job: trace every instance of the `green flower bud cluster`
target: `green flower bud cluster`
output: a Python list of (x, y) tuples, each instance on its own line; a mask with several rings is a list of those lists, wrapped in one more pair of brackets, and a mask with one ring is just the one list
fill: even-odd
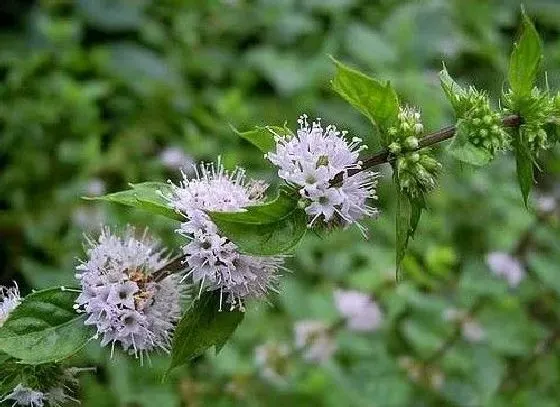
[(505, 108), (504, 113), (517, 114), (522, 118), (523, 123), (519, 129), (526, 135), (529, 146), (532, 152), (535, 153), (542, 149), (546, 149), (549, 145), (546, 131), (544, 127), (550, 121), (550, 117), (554, 115), (554, 112), (558, 110), (557, 104), (560, 104), (556, 97), (550, 97), (547, 91), (542, 91), (535, 87), (528, 96), (514, 98), (511, 92), (505, 93), (504, 98)]
[(436, 177), (441, 165), (425, 151), (417, 151), (420, 144), (419, 140), (424, 130), (420, 114), (416, 109), (408, 107), (400, 109), (397, 125), (389, 128), (388, 133), (392, 141), (388, 147), (389, 152), (394, 156), (393, 167), (395, 172), (398, 177), (400, 190), (412, 197), (419, 197), (428, 192), (436, 187)]
[(492, 110), (488, 96), (471, 86), (468, 90), (456, 96), (457, 100), (457, 118), (463, 120), (468, 129), (468, 141), (475, 146), (483, 149), (489, 152), (492, 156), (499, 151), (508, 150), (511, 145), (511, 139), (508, 133), (502, 125), (501, 115)]

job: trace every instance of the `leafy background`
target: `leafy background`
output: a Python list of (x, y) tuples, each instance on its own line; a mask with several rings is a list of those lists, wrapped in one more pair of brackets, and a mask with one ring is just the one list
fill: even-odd
[[(297, 116), (303, 112), (332, 121), (365, 138), (373, 151), (379, 145), (368, 123), (333, 93), (328, 84), (334, 69), (328, 53), (375, 76), (392, 81), (403, 100), (421, 107), (427, 129), (434, 130), (452, 122), (452, 114), (436, 79), (443, 59), (452, 76), (499, 96), (504, 83), (508, 56), (519, 25), (518, 1), (266, 0), (255, 1), (107, 0), (10, 0), (0, 5), (0, 132), (0, 282), (17, 281), (23, 291), (73, 282), (73, 269), (82, 252), (82, 233), (95, 233), (101, 223), (147, 226), (171, 245), (176, 244), (171, 221), (103, 203), (83, 201), (79, 197), (124, 189), (129, 182), (176, 180), (179, 172), (162, 161), (167, 148), (177, 148), (194, 160), (213, 160), (220, 154), (226, 166), (244, 165), (255, 176), (273, 180), (273, 169), (264, 162), (261, 153), (233, 133), (228, 125), (244, 130), (256, 125), (285, 123), (294, 127)], [(151, 368), (117, 354), (113, 360), (93, 343), (69, 363), (98, 367), (97, 375), (83, 374), (80, 397), (84, 406), (321, 405), (397, 406), (414, 405), (506, 406), (510, 405), (555, 406), (559, 398), (560, 358), (555, 340), (559, 335), (560, 286), (557, 276), (560, 256), (558, 214), (541, 218), (533, 208), (537, 195), (560, 196), (560, 159), (558, 148), (541, 157), (538, 188), (527, 212), (516, 185), (514, 158), (503, 156), (484, 169), (474, 169), (441, 155), (445, 168), (440, 188), (429, 197), (429, 206), (403, 265), (404, 283), (394, 281), (394, 192), (387, 176), (379, 187), (381, 218), (369, 224), (370, 241), (363, 240), (357, 230), (307, 237), (289, 260), (290, 273), (283, 278), (279, 295), (271, 297), (272, 306), (253, 304), (235, 335), (218, 356), (208, 352), (160, 383), (169, 359), (155, 357)], [(338, 287), (365, 290), (378, 301), (384, 312), (383, 328), (370, 335), (339, 330), (336, 334), (338, 350), (332, 361), (318, 367), (295, 356), (288, 361), (286, 382), (280, 385), (264, 380), (255, 363), (254, 347), (267, 342), (293, 343), (293, 324), (300, 319), (338, 320), (331, 293)], [(531, 0), (525, 6), (544, 40), (548, 83), (553, 90), (560, 86), (560, 5), (554, 0)], [(492, 250), (516, 253), (527, 266), (528, 276), (515, 291), (490, 273), (483, 259)], [(457, 326), (441, 318), (448, 307), (477, 309), (476, 318), (487, 334), (482, 342), (473, 344), (456, 335)], [(419, 381), (402, 365), (403, 356), (423, 366)], [(429, 384), (435, 372), (444, 378), (440, 387)]]

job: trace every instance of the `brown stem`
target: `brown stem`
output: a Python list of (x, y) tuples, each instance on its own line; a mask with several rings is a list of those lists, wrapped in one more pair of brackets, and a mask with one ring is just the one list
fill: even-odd
[[(449, 139), (455, 135), (456, 131), (456, 126), (449, 126), (427, 135), (420, 139), (418, 148), (415, 151), (419, 150), (423, 148), (429, 147)], [(353, 175), (357, 172), (365, 170), (373, 167), (379, 165), (390, 162), (392, 157), (387, 149), (381, 151), (370, 157), (363, 159), (363, 164), (360, 170), (355, 170), (349, 171), (349, 175)], [(522, 123), (521, 118), (517, 115), (511, 115), (503, 117), (502, 124), (505, 127), (517, 127)]]

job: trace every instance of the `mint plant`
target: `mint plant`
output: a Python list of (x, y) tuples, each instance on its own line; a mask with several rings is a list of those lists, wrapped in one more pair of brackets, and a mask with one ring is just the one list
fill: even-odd
[[(20, 298), (17, 287), (0, 289), (0, 400), (26, 406), (58, 405), (74, 399), (66, 390), (78, 371), (65, 366), (63, 361), (81, 350), (90, 340), (109, 347), (111, 355), (120, 348), (143, 363), (153, 351), (170, 354), (169, 372), (213, 347), (219, 352), (245, 317), (248, 302), (265, 301), (270, 292), (277, 291), (286, 258), (308, 233), (356, 227), (367, 237), (364, 220), (382, 215), (375, 206), (378, 178), (377, 165), (390, 164), (396, 193), (396, 268), (398, 273), (410, 239), (414, 237), (431, 192), (438, 187), (438, 176), (444, 169), (431, 148), (452, 138), (446, 151), (457, 160), (476, 166), (485, 166), (501, 152), (514, 151), (519, 186), (524, 203), (528, 207), (537, 157), (557, 140), (556, 127), (560, 121), (560, 95), (537, 86), (539, 68), (543, 57), (540, 38), (524, 12), (522, 32), (511, 55), (506, 88), (499, 103), (494, 103), (485, 91), (458, 85), (444, 67), (440, 74), (441, 86), (455, 113), (456, 124), (431, 133), (426, 131), (420, 108), (403, 104), (391, 84), (370, 77), (332, 58), (336, 69), (331, 88), (369, 120), (382, 148), (370, 156), (362, 139), (302, 114), (294, 131), (291, 126), (267, 126), (236, 133), (254, 145), (277, 170), (276, 194), (267, 193), (271, 186), (261, 180), (249, 180), (241, 167), (228, 172), (218, 157), (217, 164), (204, 163), (194, 167), (194, 176), (183, 172), (180, 184), (151, 181), (131, 185), (129, 190), (114, 192), (95, 199), (118, 203), (171, 219), (182, 243), (176, 248), (163, 249), (157, 240), (130, 227), (121, 233), (109, 228), (87, 241), (86, 256), (76, 268), (76, 287), (52, 287)], [(332, 326), (311, 319), (297, 323), (295, 346), (306, 360), (324, 364), (334, 351), (331, 334), (336, 328), (370, 332), (378, 328), (382, 313), (377, 304), (359, 292), (338, 292), (335, 297), (342, 320)], [(423, 362), (404, 358), (401, 364), (415, 381), (427, 380), (432, 387), (440, 386), (440, 373), (430, 365), (460, 336), (476, 343), (485, 335), (476, 318), (480, 302), (465, 310), (449, 309), (441, 319), (453, 325), (454, 335)], [(514, 288), (524, 276), (524, 271), (512, 256), (494, 254), (488, 259), (491, 269)], [(290, 354), (285, 346), (268, 346), (260, 351), (262, 363), (280, 364)], [(277, 378), (276, 369), (267, 375)], [(515, 269), (514, 275), (503, 270)], [(516, 266), (502, 266), (505, 261)]]

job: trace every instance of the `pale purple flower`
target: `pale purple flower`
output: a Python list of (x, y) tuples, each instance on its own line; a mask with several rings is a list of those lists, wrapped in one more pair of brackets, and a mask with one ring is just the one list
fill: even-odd
[(111, 344), (112, 350), (117, 342), (127, 351), (143, 358), (144, 354), (157, 348), (168, 352), (174, 326), (180, 317), (183, 295), (178, 276), (170, 275), (156, 282), (152, 274), (161, 268), (168, 262), (169, 258), (156, 242), (150, 239), (145, 233), (141, 238), (136, 238), (134, 229), (128, 227), (123, 238), (113, 235), (108, 229), (104, 229), (96, 241), (88, 240), (88, 258), (78, 266), (76, 275), (82, 287), (82, 291), (76, 300), (76, 307), (88, 315), (85, 324), (94, 326), (97, 330), (96, 336), (101, 336), (101, 346)]
[(491, 271), (496, 275), (505, 279), (511, 287), (517, 287), (521, 281), (525, 278), (525, 269), (519, 260), (507, 253), (498, 252), (489, 253), (486, 259), (488, 265)]
[[(319, 118), (310, 125), (305, 114), (297, 120), (300, 126), (295, 136), (291, 137), (275, 135), (276, 151), (265, 154), (267, 158), (278, 167), (278, 176), (290, 184), (298, 186), (302, 198), (306, 203), (305, 210), (310, 219), (309, 223), (311, 227), (317, 220), (329, 224), (339, 224), (346, 226), (356, 223), (364, 217), (377, 215), (378, 211), (366, 203), (370, 199), (376, 199), (375, 190), (377, 182), (377, 174), (370, 171), (363, 171), (349, 176), (349, 171), (361, 170), (362, 163), (359, 159), (359, 152), (366, 148), (359, 138), (354, 138), (349, 142), (346, 138), (346, 132), (339, 132), (333, 124), (323, 128)], [(337, 175), (342, 178), (336, 186), (332, 184)]]
[(382, 319), (382, 313), (377, 303), (371, 300), (369, 296), (363, 293), (356, 291), (346, 291), (338, 290), (334, 292), (335, 305), (337, 309), (347, 321), (347, 326), (350, 330), (357, 331), (375, 331), (381, 325)]
[(20, 383), (1, 401), (13, 401), (13, 406), (43, 407), (46, 396), (43, 392), (34, 390)]
[(327, 325), (321, 321), (311, 320), (297, 321), (294, 327), (295, 339), (295, 347), (301, 351), (304, 359), (310, 362), (319, 363), (327, 362), (336, 350), (336, 345)]
[(172, 208), (184, 216), (185, 220), (177, 231), (189, 241), (181, 248), (186, 256), (185, 263), (187, 270), (183, 278), (191, 277), (194, 283), (199, 285), (199, 293), (205, 291), (220, 291), (220, 309), (221, 311), (223, 298), (230, 304), (230, 308), (244, 310), (245, 299), (264, 298), (269, 290), (274, 290), (278, 269), (282, 268), (283, 258), (277, 256), (265, 257), (248, 255), (240, 253), (237, 246), (221, 233), (205, 211), (222, 211), (233, 212), (244, 211), (246, 207), (262, 203), (267, 185), (261, 181), (248, 181), (244, 171), (240, 168), (228, 173), (218, 161), (217, 167), (213, 164), (201, 165), (197, 170), (195, 178), (191, 179), (183, 173), (183, 181), (178, 185), (172, 185), (172, 193), (167, 198)]
[(19, 290), (16, 284), (14, 284), (14, 287), (8, 288), (0, 285), (0, 328), (8, 318), (9, 314), (18, 306), (21, 301)]

